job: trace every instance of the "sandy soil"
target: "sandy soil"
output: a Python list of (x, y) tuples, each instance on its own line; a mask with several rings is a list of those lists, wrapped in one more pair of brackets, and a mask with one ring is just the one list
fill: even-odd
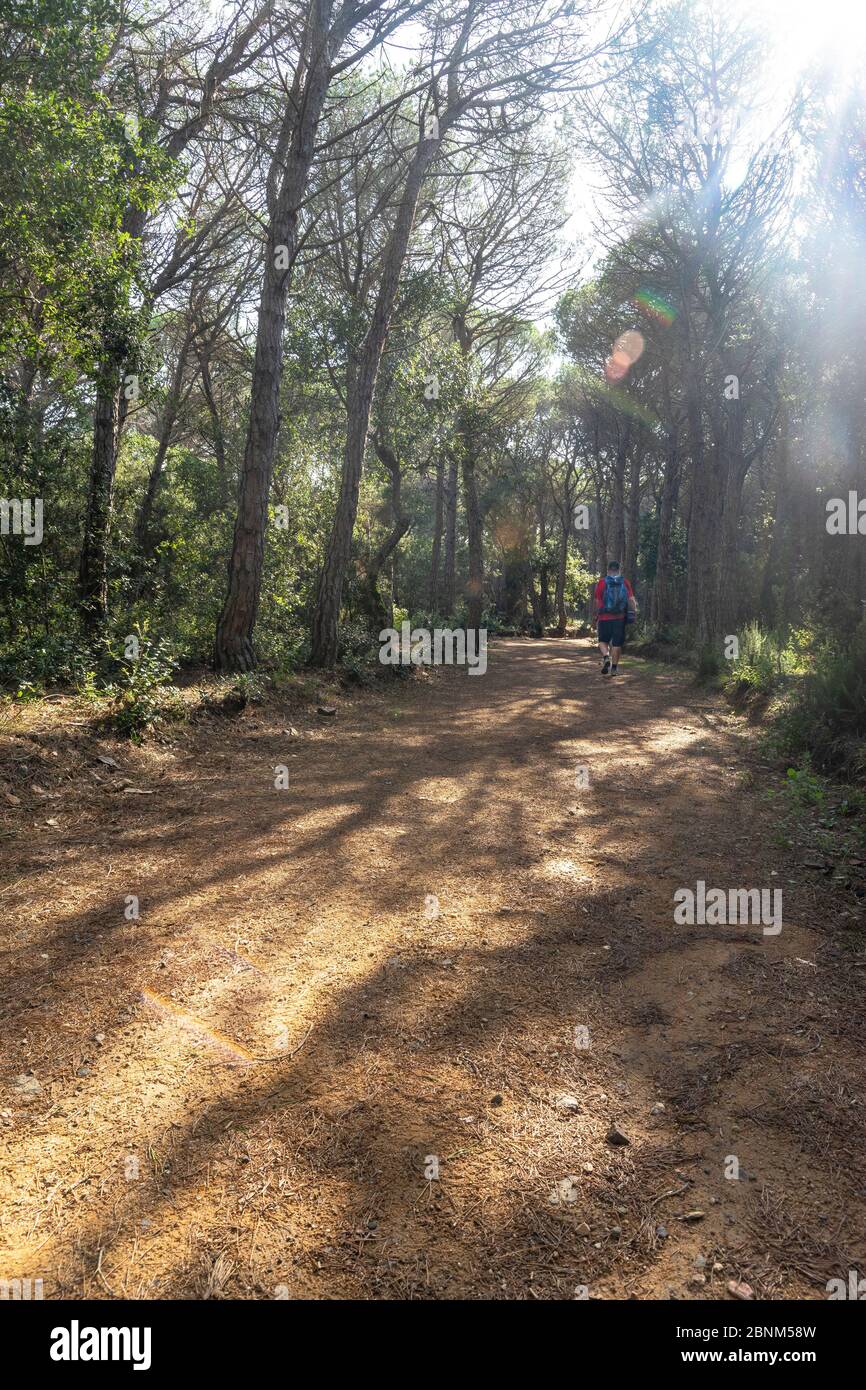
[[(865, 1266), (862, 935), (779, 836), (769, 785), (744, 723), (678, 675), (631, 661), (616, 688), (603, 680), (586, 641), (496, 642), (485, 677), (446, 671), (339, 698), (336, 718), (266, 705), (181, 727), (140, 747), (101, 737), (59, 711), (5, 725), (2, 848), (13, 871), (1, 893), (0, 1277), (42, 1278), (46, 1298), (726, 1298), (729, 1281), (747, 1281), (758, 1298), (826, 1297), (826, 1280)], [(785, 925), (775, 938), (755, 926), (675, 926), (672, 894), (701, 880), (714, 887), (782, 887)], [(288, 768), (288, 788), (274, 788), (275, 766)], [(608, 1142), (612, 1122), (630, 1143)]]

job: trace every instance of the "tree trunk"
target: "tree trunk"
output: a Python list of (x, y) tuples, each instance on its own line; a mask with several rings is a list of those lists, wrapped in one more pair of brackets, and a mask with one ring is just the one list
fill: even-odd
[(408, 170), (406, 181), (384, 257), (382, 275), (370, 325), (349, 375), (347, 394), (347, 432), (339, 496), (319, 584), (312, 629), (311, 664), (327, 668), (335, 664), (337, 656), (342, 589), (349, 562), (371, 411), (378, 373), (423, 182), (439, 143), (439, 138), (426, 138), (422, 135)]
[[(123, 393), (123, 360), (107, 350), (104, 354), (101, 379), (98, 384), (94, 415), (94, 434), (84, 531), (79, 567), (79, 599), (85, 626), (92, 634), (101, 631), (107, 619), (107, 578), (113, 493), (119, 441), (126, 412), (126, 399)], [(237, 31), (231, 44), (216, 57), (204, 76), (202, 98), (196, 115), (173, 130), (162, 147), (170, 160), (178, 159), (211, 117), (222, 84), (241, 60), (250, 41), (262, 26), (271, 21), (272, 3), (266, 0), (243, 28)], [(140, 242), (147, 222), (147, 211), (139, 207), (127, 206), (122, 219), (122, 229), (130, 244)], [(168, 107), (172, 84), (163, 81), (155, 109), (150, 113), (155, 125), (159, 128)]]
[(536, 589), (535, 578), (531, 566), (527, 561), (523, 566), (527, 590), (529, 597), (533, 620), (533, 636), (539, 638), (544, 637), (544, 625), (542, 617), (540, 592)]
[(208, 350), (204, 350), (199, 357), (203, 392), (211, 420), (213, 436), (213, 445), (219, 481), (219, 509), (227, 507), (229, 500), (229, 485), (226, 454), (225, 434), (213, 387)]
[(743, 488), (748, 466), (737, 460), (732, 463), (725, 491), (721, 523), (722, 539), (720, 581), (718, 596), (718, 626), (720, 631), (726, 634), (732, 630), (738, 620), (737, 559)]
[(641, 488), (641, 470), (643, 450), (639, 443), (634, 443), (629, 470), (628, 520), (625, 539), (624, 563), (624, 573), (634, 585), (636, 576), (639, 542), (639, 531)]
[(445, 527), (445, 549), (443, 599), (443, 612), (449, 616), (453, 614), (456, 603), (456, 539), (458, 491), (458, 462), (456, 456), (452, 454), (449, 460), (444, 493)]
[(483, 605), (484, 564), (483, 557), (483, 526), (478, 496), (475, 459), (470, 448), (465, 448), (462, 465), (464, 506), (466, 515), (468, 554), (468, 575), (465, 593), (467, 604), (466, 630), (478, 630), (481, 625)]
[[(550, 567), (545, 561), (539, 565), (539, 598), (540, 618), (543, 631), (547, 628), (550, 620)], [(538, 529), (538, 544), (540, 552), (544, 556), (547, 537), (547, 531), (544, 510), (544, 496), (541, 492), (536, 500), (536, 513)]]
[(191, 339), (187, 336), (180, 348), (160, 424), (157, 452), (149, 476), (134, 532), (134, 547), (140, 554), (147, 554), (149, 534), (156, 497), (162, 478), (165, 462), (180, 408), (183, 391), (183, 380)]
[(609, 542), (614, 552), (613, 557), (623, 566), (625, 558), (625, 511), (624, 482), (630, 432), (627, 425), (619, 440), (612, 475), (611, 517), (609, 528)]
[(241, 472), (236, 520), (228, 571), (228, 591), (216, 630), (214, 658), (216, 669), (248, 671), (256, 665), (252, 639), (260, 598), (268, 504), (280, 421), (279, 408), (286, 302), (298, 246), (298, 219), (312, 164), (315, 138), (330, 80), (331, 57), (328, 32), (334, 0), (314, 0), (309, 12), (307, 41), (302, 48), (308, 60), (305, 71), (299, 64), (291, 96), (289, 120), (294, 121), (281, 184), (273, 200), (258, 318), (247, 436)]
[(556, 581), (555, 600), (557, 615), (557, 635), (565, 637), (567, 629), (567, 616), (565, 594), (567, 571), (569, 528), (563, 525), (560, 551), (557, 569)]
[(664, 472), (660, 512), (652, 616), (653, 620), (661, 629), (675, 617), (672, 611), (672, 535), (679, 480), (679, 460), (676, 436), (669, 436)]
[(688, 635), (700, 647), (712, 646), (717, 636), (717, 596), (718, 526), (721, 504), (714, 461), (707, 457), (700, 383), (697, 370), (692, 364), (687, 370), (685, 387), (688, 442), (691, 467), (688, 549), (687, 603), (685, 621)]
[(440, 566), (444, 510), (444, 459), (439, 455), (436, 466), (435, 499), (435, 510), (431, 557), (429, 600), (430, 611), (434, 615), (438, 613), (440, 582)]
[[(107, 621), (108, 567), (113, 498), (119, 442), (128, 404), (124, 389), (124, 365), (114, 352), (107, 353), (102, 363), (96, 393), (93, 442), (84, 529), (79, 565), (79, 600), (84, 628), (92, 636), (102, 631)], [(147, 214), (141, 209), (127, 208), (122, 221), (123, 231), (131, 242), (141, 241)]]
[[(359, 604), (372, 632), (376, 637), (385, 628), (391, 625), (392, 613), (388, 614), (379, 589), (379, 577), (388, 560), (395, 559), (398, 545), (411, 526), (411, 520), (403, 510), (401, 496), (401, 470), (399, 461), (393, 452), (379, 436), (373, 441), (378, 456), (388, 470), (390, 477), (390, 503), (392, 519), (392, 530), (367, 563), (359, 586)], [(393, 611), (393, 600), (390, 605)]]
[(692, 502), (688, 549), (688, 582), (686, 624), (688, 635), (701, 647), (712, 646), (718, 635), (717, 599), (718, 595), (719, 522), (721, 503), (713, 471), (707, 467), (702, 475), (692, 477)]
[(108, 551), (121, 407), (121, 392), (101, 388), (97, 393), (95, 409), (93, 447), (88, 485), (84, 535), (80, 558), (78, 588), (81, 615), (85, 631), (92, 637), (104, 629), (108, 613)]
[(603, 497), (597, 477), (594, 481), (594, 488), (596, 503), (597, 529), (597, 555), (598, 561), (586, 602), (587, 621), (591, 626), (593, 618), (595, 585), (599, 577), (606, 574), (609, 556), (609, 517), (605, 510)]
[(497, 586), (498, 591), (498, 605), (507, 625), (519, 631), (524, 624), (527, 608), (526, 598), (531, 579), (526, 561), (518, 552), (510, 552), (504, 556), (500, 581)]
[(790, 574), (786, 573), (785, 557), (790, 554), (791, 537), (796, 534), (794, 519), (791, 514), (789, 425), (787, 411), (783, 409), (780, 421), (780, 429), (775, 461), (775, 503), (770, 547), (763, 575), (759, 605), (760, 618), (770, 629), (786, 624), (793, 588)]

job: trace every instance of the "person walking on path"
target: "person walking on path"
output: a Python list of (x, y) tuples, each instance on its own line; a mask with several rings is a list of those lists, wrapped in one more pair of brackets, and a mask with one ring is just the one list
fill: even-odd
[(610, 561), (606, 576), (601, 577), (596, 586), (594, 600), (594, 614), (597, 619), (598, 645), (602, 658), (601, 675), (616, 676), (620, 655), (625, 642), (626, 623), (635, 619), (637, 607), (632, 585), (622, 576), (619, 561)]

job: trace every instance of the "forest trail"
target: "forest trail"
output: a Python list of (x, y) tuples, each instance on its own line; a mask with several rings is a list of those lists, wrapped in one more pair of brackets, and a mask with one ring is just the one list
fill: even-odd
[[(448, 670), (342, 699), (336, 720), (250, 707), (239, 720), (214, 719), (139, 748), (49, 723), (30, 736), (6, 727), (5, 748), (49, 798), (6, 813), (7, 849), (20, 876), (5, 892), (0, 1015), (4, 1053), (0, 1092), (1, 1274), (42, 1279), (47, 1297), (575, 1298), (725, 1298), (728, 1281), (748, 1281), (758, 1297), (826, 1297), (825, 1282), (864, 1261), (862, 1027), (844, 954), (813, 886), (779, 843), (764, 781), (742, 723), (680, 675), (626, 659), (619, 686), (603, 681), (587, 641), (496, 641), (484, 677)], [(784, 889), (783, 929), (674, 925), (673, 893), (702, 879), (710, 886)], [(140, 920), (123, 919), (128, 894), (139, 897)], [(277, 764), (288, 767), (288, 789), (274, 789)], [(631, 1142), (607, 1142), (611, 1121)]]

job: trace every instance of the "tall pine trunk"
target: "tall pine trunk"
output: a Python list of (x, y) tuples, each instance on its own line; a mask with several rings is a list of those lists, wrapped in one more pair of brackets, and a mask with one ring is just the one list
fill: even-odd
[[(124, 364), (112, 350), (103, 360), (96, 390), (93, 441), (83, 536), (79, 562), (78, 595), (81, 618), (85, 630), (93, 637), (104, 630), (108, 615), (108, 574), (114, 487), (119, 443), (128, 403), (124, 384)], [(139, 241), (144, 230), (147, 215), (140, 209), (127, 209), (123, 219), (123, 231), (132, 243)]]
[(688, 636), (700, 649), (714, 645), (718, 634), (717, 606), (719, 545), (718, 522), (722, 503), (713, 458), (708, 455), (705, 441), (701, 383), (696, 366), (690, 365), (687, 370), (685, 386), (687, 428), (691, 475), (688, 533), (688, 570), (685, 624)]
[(94, 415), (94, 430), (83, 540), (79, 563), (78, 592), (81, 618), (85, 630), (92, 638), (104, 630), (108, 615), (108, 574), (111, 521), (119, 435), (126, 411), (126, 400), (120, 387), (112, 391), (108, 386), (98, 389)]
[(555, 601), (557, 616), (557, 635), (565, 637), (567, 629), (567, 616), (565, 595), (567, 572), (568, 546), (570, 528), (564, 519), (562, 525), (562, 531), (556, 578)]
[(440, 455), (437, 461), (436, 468), (434, 525), (432, 541), (429, 594), (429, 605), (431, 613), (435, 614), (439, 612), (440, 571), (444, 514), (444, 489), (445, 471), (444, 460)]
[(279, 403), (283, 361), (283, 339), (287, 298), (298, 247), (298, 220), (313, 161), (315, 137), (330, 82), (329, 23), (334, 0), (315, 0), (310, 10), (308, 39), (304, 47), (306, 69), (299, 66), (290, 100), (294, 125), (288, 145), (282, 180), (273, 202), (259, 310), (251, 392), (249, 422), (240, 479), (237, 513), (228, 570), (228, 591), (217, 626), (213, 661), (217, 669), (248, 671), (255, 666), (253, 635), (260, 600), (268, 506), (280, 420)]
[(679, 615), (673, 612), (672, 559), (673, 525), (678, 495), (680, 466), (676, 436), (673, 432), (668, 439), (668, 446), (665, 462), (660, 511), (655, 581), (653, 595), (652, 619), (661, 629)]
[(161, 482), (168, 452), (180, 409), (183, 393), (183, 379), (191, 343), (191, 335), (187, 334), (180, 348), (160, 424), (157, 451), (149, 475), (134, 532), (136, 551), (147, 554), (149, 547), (149, 535), (157, 495)]
[(639, 530), (641, 491), (640, 480), (643, 451), (640, 443), (634, 443), (629, 469), (628, 518), (626, 530), (624, 556), (623, 562), (625, 575), (634, 583), (636, 574), (639, 543)]
[(393, 614), (393, 593), (387, 608), (382, 598), (379, 587), (379, 577), (387, 562), (391, 561), (393, 590), (393, 575), (397, 549), (400, 542), (411, 526), (411, 519), (402, 507), (402, 482), (400, 461), (381, 436), (375, 436), (374, 444), (378, 457), (388, 471), (390, 480), (390, 505), (392, 526), (389, 534), (367, 562), (359, 584), (359, 604), (372, 634), (376, 637), (385, 628), (391, 625)]
[(477, 487), (476, 462), (471, 446), (465, 448), (462, 463), (464, 505), (466, 517), (468, 557), (468, 574), (466, 588), (467, 614), (466, 625), (467, 630), (478, 630), (481, 625), (483, 606), (484, 567), (483, 548), (483, 525)]
[(347, 430), (339, 495), (319, 583), (312, 629), (311, 664), (327, 668), (334, 666), (337, 657), (343, 584), (349, 563), (371, 412), (379, 369), (423, 182), (438, 145), (438, 138), (425, 138), (423, 133), (410, 164), (394, 224), (384, 255), (382, 275), (370, 325), (350, 370), (347, 385)]
[(449, 461), (445, 485), (444, 503), (445, 519), (445, 547), (443, 593), (443, 610), (446, 615), (453, 615), (456, 603), (456, 546), (459, 466), (456, 456), (452, 453)]

